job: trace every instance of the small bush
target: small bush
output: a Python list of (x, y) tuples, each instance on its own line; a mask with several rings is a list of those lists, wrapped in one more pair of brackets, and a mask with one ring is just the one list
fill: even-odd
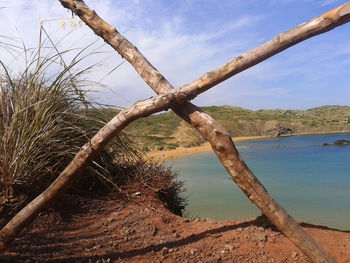
[(244, 131), (245, 129), (244, 125), (242, 123), (238, 123), (237, 128), (240, 130)]
[[(25, 203), (27, 198), (31, 198), (44, 190), (60, 173), (69, 163), (80, 149), (110, 118), (110, 112), (99, 105), (89, 102), (86, 97), (86, 91), (82, 88), (89, 84), (84, 75), (91, 67), (84, 69), (75, 69), (81, 60), (87, 56), (82, 50), (78, 50), (78, 55), (74, 57), (71, 63), (67, 65), (63, 60), (62, 55), (72, 51), (66, 51), (52, 55), (52, 49), (47, 57), (39, 56), (40, 52), (33, 52), (34, 56), (30, 61), (25, 61), (26, 68), (22, 72), (10, 73), (10, 69), (0, 60), (0, 218), (4, 213), (7, 217)], [(181, 213), (183, 200), (177, 195), (181, 190), (182, 184), (173, 180), (175, 176), (170, 171), (158, 165), (150, 165), (144, 161), (144, 156), (124, 133), (120, 133), (100, 153), (88, 166), (79, 181), (73, 185), (73, 190), (77, 193), (91, 193), (119, 189), (121, 185), (134, 181), (142, 183), (157, 184), (163, 180), (162, 197), (171, 209), (177, 213)], [(13, 210), (13, 200), (20, 204)], [(25, 57), (29, 57), (26, 50), (24, 50)], [(149, 150), (146, 145), (144, 150)], [(58, 49), (53, 48), (54, 52)]]
[[(79, 86), (79, 80), (73, 75), (61, 73), (54, 79), (47, 79), (38, 72), (31, 74), (24, 74), (14, 78), (8, 74), (2, 79), (0, 89), (0, 188), (3, 195), (7, 198), (11, 198), (18, 193), (26, 193), (37, 194), (49, 185), (72, 159), (79, 150), (107, 121), (102, 112), (90, 109), (91, 105), (82, 98), (83, 91), (76, 92)], [(100, 185), (110, 186), (117, 183), (114, 177), (122, 171), (121, 166), (139, 159), (141, 155), (124, 135), (117, 136), (112, 144), (104, 149), (101, 153), (89, 166), (77, 185), (79, 189), (91, 189)]]

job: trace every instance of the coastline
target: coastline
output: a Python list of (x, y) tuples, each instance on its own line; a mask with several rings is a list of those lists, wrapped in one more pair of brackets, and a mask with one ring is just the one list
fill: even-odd
[[(206, 142), (198, 146), (190, 147), (179, 147), (175, 149), (171, 150), (154, 151), (146, 154), (150, 161), (165, 161), (174, 160), (182, 157), (191, 155), (204, 152), (208, 152), (212, 151), (211, 144), (210, 146), (209, 142)], [(254, 140), (266, 139), (270, 138), (274, 138), (276, 136), (245, 136), (243, 137), (234, 137), (231, 139), (235, 142)]]
[[(165, 161), (174, 160), (182, 157), (200, 153), (204, 152), (208, 152), (213, 151), (208, 141), (198, 146), (190, 147), (182, 147), (182, 146), (172, 150), (152, 151), (146, 154), (146, 155), (150, 161)], [(275, 138), (279, 136), (272, 136), (264, 135), (262, 136), (250, 136), (232, 137), (232, 141), (236, 142), (254, 140), (258, 140)], [(298, 133), (284, 136), (286, 137), (293, 136), (307, 136), (311, 135), (334, 134), (345, 134), (350, 133), (349, 131), (333, 131), (329, 132), (309, 133)]]

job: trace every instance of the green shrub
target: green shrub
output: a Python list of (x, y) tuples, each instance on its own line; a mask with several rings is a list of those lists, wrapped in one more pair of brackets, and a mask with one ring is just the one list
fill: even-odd
[(244, 129), (245, 131), (245, 128), (243, 124), (242, 123), (238, 123), (237, 127), (238, 129), (243, 131)]

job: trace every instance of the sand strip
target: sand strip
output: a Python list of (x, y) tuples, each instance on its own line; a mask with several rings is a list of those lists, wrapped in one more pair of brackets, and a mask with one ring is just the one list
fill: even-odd
[[(165, 150), (147, 153), (148, 158), (150, 158), (150, 160), (157, 161), (162, 161), (173, 160), (182, 157), (199, 153), (212, 151), (212, 149), (208, 141), (202, 144), (202, 145), (194, 147), (179, 147), (173, 150)], [(271, 136), (247, 136), (245, 137), (236, 137), (232, 138), (234, 142), (263, 139), (272, 138)]]

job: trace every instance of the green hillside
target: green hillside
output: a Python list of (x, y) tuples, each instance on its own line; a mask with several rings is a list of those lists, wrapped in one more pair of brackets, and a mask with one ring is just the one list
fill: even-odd
[[(227, 129), (233, 137), (240, 136), (258, 136), (262, 135), (273, 136), (281, 136), (302, 134), (306, 134), (340, 132), (350, 132), (350, 106), (325, 106), (304, 110), (262, 110), (254, 111), (232, 106), (211, 106), (201, 108)], [(132, 136), (136, 142), (138, 142), (144, 150), (151, 150), (172, 149), (181, 146), (189, 147), (198, 145), (205, 141), (199, 133), (172, 112), (162, 113), (138, 120), (127, 127), (126, 132)], [(117, 113), (111, 109), (110, 114)]]

